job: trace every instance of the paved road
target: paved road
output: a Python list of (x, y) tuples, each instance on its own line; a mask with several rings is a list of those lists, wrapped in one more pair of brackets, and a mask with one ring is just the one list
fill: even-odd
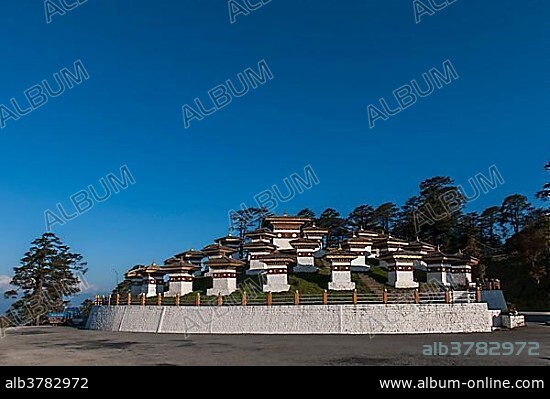
[[(407, 336), (326, 336), (196, 335), (191, 336), (162, 334), (98, 332), (61, 327), (32, 327), (9, 329), (6, 336), (0, 340), (0, 365), (517, 365), (550, 365), (550, 327), (531, 323), (528, 327), (512, 331), (500, 331), (488, 334), (419, 335)], [(430, 357), (422, 355), (423, 345), (431, 344), (435, 341), (446, 343), (453, 341), (494, 341), (505, 342), (534, 341), (540, 343), (540, 356), (474, 356), (458, 357), (442, 356)]]

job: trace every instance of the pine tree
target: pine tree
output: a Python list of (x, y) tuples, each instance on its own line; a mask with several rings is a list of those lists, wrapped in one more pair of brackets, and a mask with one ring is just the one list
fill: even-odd
[(327, 228), (329, 232), (327, 239), (327, 245), (330, 247), (336, 246), (350, 236), (350, 232), (345, 228), (346, 220), (340, 216), (339, 212), (332, 208), (328, 208), (324, 211), (323, 211), (318, 220), (318, 226), (323, 228)]
[(387, 233), (391, 233), (399, 215), (399, 208), (393, 203), (387, 202), (389, 203), (384, 203), (377, 207), (374, 211), (375, 229), (381, 229)]
[[(550, 182), (548, 182), (543, 185), (543, 189), (537, 193), (537, 198), (544, 200), (550, 200)], [(550, 162), (547, 162), (545, 166), (545, 170), (549, 172), (550, 172)]]
[(39, 238), (33, 241), (29, 250), (20, 261), (20, 266), (14, 268), (14, 275), (10, 284), (18, 288), (5, 292), (4, 297), (9, 298), (18, 298), (11, 306), (7, 313), (8, 317), (13, 324), (18, 325), (39, 324), (44, 321), (48, 312), (55, 311), (62, 311), (67, 302), (66, 298), (76, 294), (80, 291), (80, 280), (74, 273), (86, 273), (86, 263), (82, 261), (83, 257), (79, 254), (71, 252), (70, 248), (62, 243), (60, 239), (53, 233), (45, 233)]
[(347, 219), (347, 223), (351, 230), (358, 230), (361, 228), (370, 229), (374, 227), (374, 208), (369, 205), (360, 205), (353, 210), (349, 215)]
[(531, 221), (533, 209), (526, 196), (518, 194), (507, 196), (504, 200), (501, 207), (501, 224), (506, 233), (511, 228), (513, 234), (517, 234)]
[(301, 217), (314, 219), (315, 217), (315, 213), (311, 210), (309, 208), (305, 208), (303, 209), (297, 213), (297, 217)]

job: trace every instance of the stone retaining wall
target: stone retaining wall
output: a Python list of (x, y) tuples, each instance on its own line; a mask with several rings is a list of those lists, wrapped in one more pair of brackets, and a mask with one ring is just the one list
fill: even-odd
[(492, 314), (485, 303), (466, 303), (462, 304), (365, 304), (277, 306), (244, 306), (204, 306), (200, 307), (188, 306), (94, 306), (88, 320), (87, 328), (94, 330), (137, 332), (208, 334), (404, 334), (489, 332), (493, 329)]

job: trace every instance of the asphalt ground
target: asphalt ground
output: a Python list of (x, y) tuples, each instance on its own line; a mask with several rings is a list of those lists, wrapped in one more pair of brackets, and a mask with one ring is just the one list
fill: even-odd
[[(110, 332), (82, 330), (68, 327), (23, 327), (8, 329), (0, 342), (0, 365), (55, 365), (68, 366), (91, 365), (372, 365), (439, 365), (443, 366), (466, 365), (550, 365), (550, 326), (530, 322), (527, 327), (508, 331), (496, 331), (492, 333), (403, 335), (234, 335), (196, 335)], [(529, 355), (528, 348), (535, 345), (527, 345), (520, 355), (486, 355), (481, 343), (479, 354), (473, 349), (467, 356), (427, 356), (427, 346), (433, 347), (435, 341), (450, 346), (452, 342), (486, 342), (513, 343), (518, 350), (521, 342), (539, 342), (538, 355)], [(461, 350), (465, 351), (467, 345), (462, 345)]]

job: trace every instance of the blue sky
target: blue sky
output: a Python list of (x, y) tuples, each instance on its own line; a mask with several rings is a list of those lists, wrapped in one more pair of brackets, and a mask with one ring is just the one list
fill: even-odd
[[(202, 246), (227, 232), (227, 212), (243, 203), (254, 205), (254, 195), (275, 184), (283, 187), (283, 179), (311, 164), (321, 183), (275, 210), (293, 213), (307, 206), (319, 212), (330, 206), (346, 214), (359, 204), (401, 203), (416, 192), (419, 181), (437, 175), (447, 175), (464, 185), (473, 176), (496, 164), (507, 183), (469, 205), (472, 210), (500, 203), (507, 194), (522, 193), (532, 197), (546, 179), (542, 167), (548, 159), (549, 59), (548, 0), (456, 2), (415, 24), (412, 0), (336, 1), (274, 0), (230, 24), (227, 0), (190, 1), (90, 0), (46, 23), (43, 1), (27, 0), (3, 4), (0, 24), (3, 40), (0, 68), (0, 104), (9, 105), (10, 98), (24, 99), (24, 91), (81, 59), (91, 78), (17, 121), (9, 120), (0, 132), (0, 226), (0, 276), (9, 275), (31, 242), (45, 231), (44, 211), (60, 203), (70, 208), (70, 196), (91, 184), (100, 189), (99, 179), (127, 164), (137, 183), (54, 231), (69, 245), (84, 255), (90, 266), (89, 281), (100, 292), (112, 287), (118, 274), (137, 263), (160, 261), (181, 250)], [(185, 130), (181, 109), (198, 97), (207, 101), (207, 91), (230, 78), (235, 83), (238, 73), (264, 59), (275, 78)], [(460, 78), (386, 121), (379, 121), (369, 130), (367, 107), (382, 98), (392, 101), (392, 91), (450, 59)]]

